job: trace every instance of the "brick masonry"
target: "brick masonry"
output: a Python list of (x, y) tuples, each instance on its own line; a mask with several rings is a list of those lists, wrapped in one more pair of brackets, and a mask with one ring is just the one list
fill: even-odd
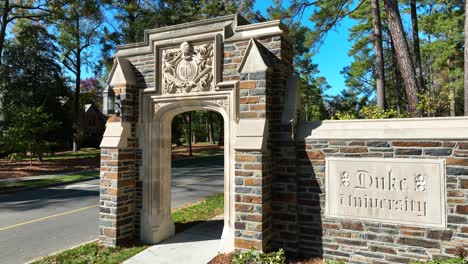
[[(357, 263), (406, 263), (418, 259), (422, 260), (427, 259), (453, 257), (457, 246), (468, 248), (468, 141), (428, 140), (423, 141), (405, 140), (325, 140), (304, 141), (298, 145), (298, 207), (299, 245), (300, 254), (306, 256), (322, 255), (326, 258), (335, 259)], [(437, 229), (412, 226), (327, 218), (323, 215), (325, 203), (325, 157), (362, 157), (395, 158), (446, 159), (446, 172), (448, 219), (447, 229)]]
[[(270, 134), (279, 127), (279, 120), (282, 108), (282, 102), (286, 87), (286, 81), (291, 71), (291, 56), (285, 51), (290, 51), (290, 42), (282, 36), (257, 39), (261, 51), (269, 67), (265, 72), (238, 73), (238, 69), (244, 57), (249, 41), (242, 41), (231, 43), (226, 43), (224, 47), (224, 60), (223, 81), (239, 80), (239, 100), (240, 118), (244, 119), (255, 118), (267, 118), (270, 128)], [(254, 248), (267, 252), (272, 246), (273, 234), (272, 187), (274, 156), (275, 151), (272, 147), (274, 142), (270, 138), (263, 152), (252, 151), (246, 152), (237, 152), (235, 158), (235, 209), (236, 213), (235, 234), (235, 248), (240, 249), (247, 249)], [(276, 102), (279, 104), (274, 106), (271, 102)]]
[(99, 237), (100, 243), (107, 246), (115, 246), (135, 238), (135, 195), (136, 177), (137, 173), (136, 154), (135, 117), (137, 113), (137, 109), (135, 105), (137, 90), (133, 87), (126, 85), (113, 87), (115, 94), (120, 94), (122, 101), (122, 113), (121, 117), (113, 116), (109, 118), (108, 122), (126, 122), (131, 123), (131, 131), (130, 135), (127, 139), (127, 148), (122, 149), (108, 148), (101, 148), (100, 187)]

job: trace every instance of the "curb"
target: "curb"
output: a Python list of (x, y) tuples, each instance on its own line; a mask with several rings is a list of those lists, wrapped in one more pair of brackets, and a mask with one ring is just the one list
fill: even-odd
[(48, 254), (49, 255), (39, 257), (34, 259), (27, 262), (24, 263), (26, 264), (30, 264), (34, 262), (38, 261), (47, 257), (59, 254), (65, 251), (77, 248), (86, 244), (92, 243), (98, 241), (98, 239), (94, 239), (89, 241), (88, 241), (71, 247), (66, 249), (61, 250)]
[(18, 192), (31, 190), (43, 188), (53, 187), (58, 186), (71, 184), (81, 182), (100, 178), (100, 176), (92, 176), (94, 177), (85, 178), (71, 181), (65, 182), (61, 182), (44, 185), (39, 186), (25, 187), (15, 188), (4, 190), (0, 190), (0, 195), (14, 192)]

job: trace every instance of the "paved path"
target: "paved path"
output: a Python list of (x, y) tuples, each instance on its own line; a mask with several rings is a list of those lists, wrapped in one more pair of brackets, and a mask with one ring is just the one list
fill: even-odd
[(175, 264), (206, 264), (218, 254), (220, 246), (220, 239), (222, 234), (223, 224), (223, 219), (218, 220), (211, 220), (192, 227), (183, 232), (179, 233), (172, 237), (162, 242), (147, 249), (124, 262), (124, 264)]
[[(45, 188), (6, 194), (0, 194), (0, 263), (16, 264), (21, 263), (71, 247), (98, 238), (98, 219), (99, 179), (92, 180), (62, 186)], [(218, 160), (214, 162), (182, 167), (173, 169), (172, 196), (172, 208), (174, 208), (223, 192), (223, 160)]]

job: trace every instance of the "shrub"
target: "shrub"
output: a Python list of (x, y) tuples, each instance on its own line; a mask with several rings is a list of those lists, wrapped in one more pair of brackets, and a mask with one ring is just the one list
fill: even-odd
[(36, 108), (21, 108), (14, 112), (10, 125), (0, 133), (0, 145), (7, 146), (7, 151), (10, 153), (15, 153), (10, 157), (16, 159), (20, 157), (29, 157), (32, 165), (32, 159), (35, 157), (41, 160), (45, 153), (50, 153), (50, 150), (54, 143), (49, 137), (49, 133), (58, 127), (59, 127), (59, 123), (52, 120), (52, 115), (44, 112), (42, 107)]
[(235, 264), (286, 264), (286, 259), (285, 254), (283, 248), (275, 252), (267, 253), (263, 253), (257, 252), (253, 249), (242, 252), (240, 251), (235, 253), (232, 263)]

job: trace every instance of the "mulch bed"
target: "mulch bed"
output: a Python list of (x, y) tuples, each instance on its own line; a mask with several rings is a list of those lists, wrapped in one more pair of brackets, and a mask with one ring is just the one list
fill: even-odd
[[(100, 166), (100, 157), (95, 157), (93, 158), (82, 158), (58, 160), (45, 160), (41, 162), (34, 160), (33, 162), (33, 166), (30, 166), (29, 160), (21, 161), (12, 161), (5, 159), (0, 159), (0, 179), (25, 177), (29, 176), (53, 174), (57, 173), (78, 171), (94, 169)], [(193, 153), (202, 152), (210, 152), (222, 154), (223, 146), (219, 147), (215, 145), (200, 144), (200, 145), (195, 144), (192, 148)], [(189, 157), (188, 147), (183, 146), (172, 148), (172, 159), (181, 159)]]
[(99, 157), (92, 158), (80, 158), (76, 159), (54, 160), (45, 160), (41, 162), (37, 161), (33, 161), (33, 166), (30, 166), (29, 161), (20, 161), (0, 160), (0, 179), (13, 178), (17, 178), (37, 175), (56, 174), (54, 173), (77, 171), (94, 169), (99, 167), (100, 163)]
[[(219, 254), (208, 263), (209, 264), (231, 264), (234, 257), (234, 255), (233, 253), (230, 253), (226, 254)], [(322, 264), (323, 262), (323, 260), (318, 258), (316, 258), (312, 259), (299, 261), (287, 261), (288, 264)]]
[(232, 262), (234, 255), (233, 253), (228, 253), (230, 254), (220, 254), (218, 255), (207, 264), (230, 264)]

